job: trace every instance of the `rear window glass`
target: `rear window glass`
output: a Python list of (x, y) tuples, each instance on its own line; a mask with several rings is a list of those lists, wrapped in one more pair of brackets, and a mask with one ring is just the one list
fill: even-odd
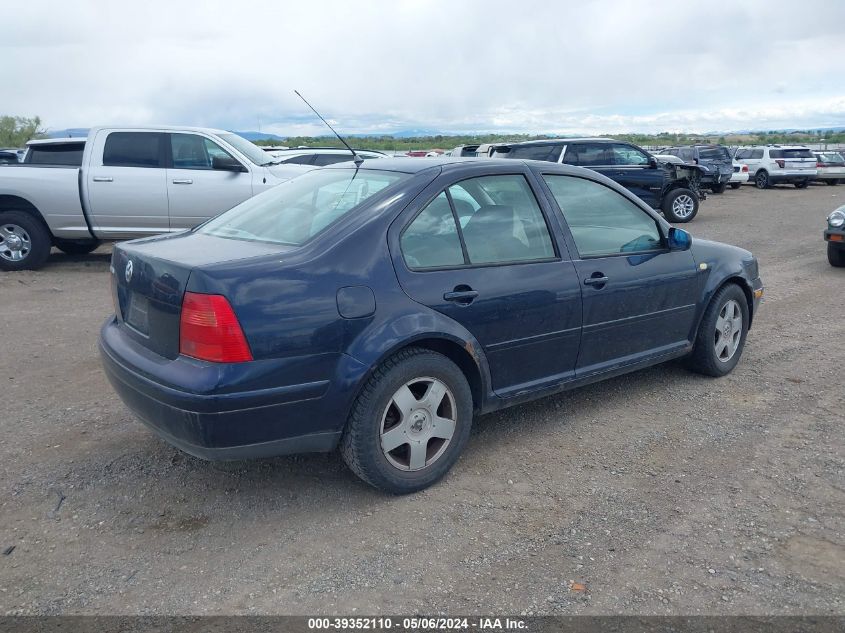
[(843, 156), (838, 153), (822, 153), (817, 156), (817, 161), (824, 163), (842, 163), (845, 159)]
[(25, 161), (27, 163), (48, 165), (81, 166), (84, 147), (84, 143), (66, 143), (68, 144), (46, 145), (42, 146), (34, 145), (29, 148)]
[(728, 150), (723, 147), (704, 147), (699, 149), (699, 158), (703, 160), (722, 160), (727, 161), (731, 160)]
[(788, 159), (811, 158), (815, 158), (810, 149), (772, 149), (769, 153), (771, 159)]
[(103, 166), (148, 167), (161, 167), (161, 154), (163, 135), (159, 133), (137, 132), (114, 132), (109, 134), (106, 140), (103, 152)]
[(532, 160), (538, 160), (550, 162), (557, 162), (561, 151), (561, 147), (553, 145), (526, 145), (524, 146), (513, 146), (506, 156), (510, 158)]
[(198, 228), (198, 232), (225, 238), (259, 241), (290, 245), (300, 245), (336, 221), (375, 194), (409, 176), (401, 173), (358, 169), (327, 169), (310, 172), (273, 188), (240, 204)]

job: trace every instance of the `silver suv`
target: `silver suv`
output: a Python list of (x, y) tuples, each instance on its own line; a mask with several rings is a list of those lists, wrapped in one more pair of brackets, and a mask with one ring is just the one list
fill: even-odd
[(777, 145), (742, 147), (737, 149), (735, 156), (736, 161), (748, 167), (750, 181), (754, 183), (760, 189), (765, 189), (779, 183), (792, 183), (797, 188), (801, 189), (806, 188), (817, 175), (816, 164), (816, 158), (810, 149), (802, 146)]

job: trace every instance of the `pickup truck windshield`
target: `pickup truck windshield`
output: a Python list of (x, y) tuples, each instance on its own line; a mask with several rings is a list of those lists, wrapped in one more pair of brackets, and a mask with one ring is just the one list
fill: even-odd
[(409, 174), (359, 169), (326, 169), (312, 171), (273, 188), (240, 204), (197, 228), (197, 232), (220, 237), (250, 241), (261, 241), (289, 245), (299, 245), (305, 242), (358, 206), (366, 199), (398, 181), (407, 178)]
[(220, 134), (220, 138), (228, 143), (248, 158), (253, 163), (260, 166), (265, 165), (273, 161), (273, 157), (256, 145), (240, 136), (233, 133), (227, 133), (225, 134)]
[(703, 147), (699, 149), (699, 155), (701, 159), (706, 160), (725, 161), (730, 162), (731, 158), (727, 149), (723, 147)]

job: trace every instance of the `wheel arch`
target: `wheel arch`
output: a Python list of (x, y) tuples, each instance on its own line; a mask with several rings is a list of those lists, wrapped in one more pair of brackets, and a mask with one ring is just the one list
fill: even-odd
[(4, 194), (0, 196), (0, 212), (9, 211), (18, 211), (29, 214), (38, 220), (46, 229), (52, 238), (52, 232), (49, 227), (43, 216), (36, 206), (26, 199), (21, 196), (8, 194)]
[(749, 318), (748, 330), (750, 330), (753, 323), (754, 311), (753, 291), (747, 280), (740, 275), (736, 274), (727, 277), (718, 285), (714, 288), (710, 296), (710, 301), (712, 301), (713, 296), (728, 284), (732, 283), (739, 286), (745, 295)]

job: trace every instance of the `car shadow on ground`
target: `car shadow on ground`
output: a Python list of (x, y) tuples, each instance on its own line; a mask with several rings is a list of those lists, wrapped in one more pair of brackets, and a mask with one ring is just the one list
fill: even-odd
[(100, 250), (84, 255), (68, 255), (56, 249), (53, 249), (50, 256), (45, 263), (44, 268), (56, 268), (60, 267), (64, 268), (83, 267), (87, 268), (94, 267), (101, 267), (107, 270), (111, 259), (111, 254), (110, 250), (105, 252)]

